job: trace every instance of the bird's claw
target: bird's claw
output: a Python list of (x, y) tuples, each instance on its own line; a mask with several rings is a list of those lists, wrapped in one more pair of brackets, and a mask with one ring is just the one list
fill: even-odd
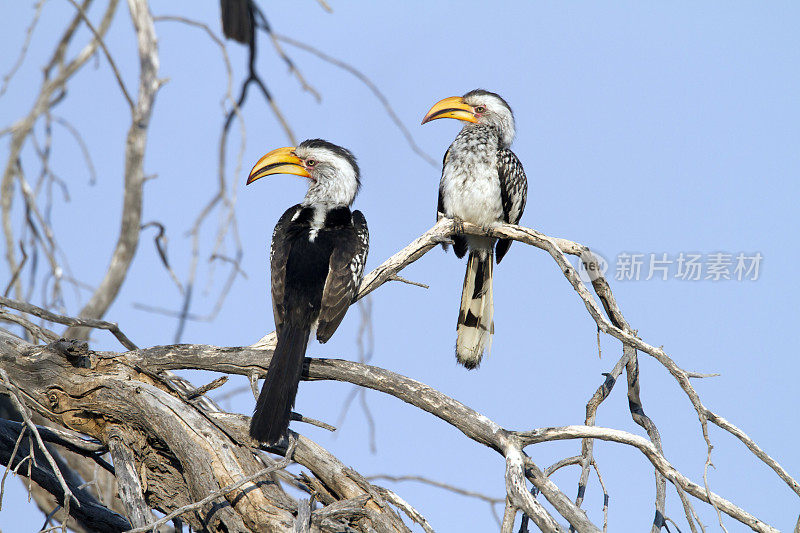
[(459, 217), (452, 217), (454, 229), (454, 234), (458, 235), (462, 235), (464, 232), (464, 220)]

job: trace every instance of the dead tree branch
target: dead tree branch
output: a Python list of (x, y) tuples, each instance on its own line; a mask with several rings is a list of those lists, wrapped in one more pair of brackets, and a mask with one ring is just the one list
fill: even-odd
[(120, 330), (117, 324), (100, 320), (84, 318), (75, 318), (56, 314), (31, 304), (9, 299), (4, 297), (0, 297), (0, 306), (13, 309), (36, 316), (50, 322), (57, 323), (73, 327), (82, 327), (109, 330), (126, 349), (136, 349), (136, 345)]
[(152, 520), (152, 513), (144, 498), (141, 483), (136, 468), (135, 461), (132, 451), (128, 447), (119, 431), (115, 431), (109, 438), (109, 447), (111, 456), (113, 460), (120, 498), (124, 505), (132, 526), (137, 527), (149, 524)]
[[(6, 259), (10, 272), (15, 272), (18, 266), (14, 248), (14, 236), (11, 215), (14, 190), (14, 180), (18, 175), (19, 160), (26, 142), (31, 139), (34, 126), (42, 116), (48, 114), (55, 101), (59, 99), (72, 76), (92, 57), (100, 43), (95, 35), (72, 60), (65, 62), (64, 58), (82, 19), (80, 14), (76, 14), (59, 41), (51, 58), (44, 70), (45, 78), (33, 105), (27, 115), (12, 125), (10, 129), (11, 136), (8, 156), (0, 185), (0, 207), (2, 211), (2, 224), (6, 245)], [(118, 0), (110, 0), (97, 27), (96, 35), (103, 37), (112, 23)], [(18, 277), (14, 283), (15, 296), (22, 299), (22, 288)], [(81, 8), (85, 9), (90, 1), (86, 0)], [(58, 70), (53, 76), (53, 71), (57, 66)]]
[[(266, 372), (275, 342), (274, 333), (251, 347), (225, 348), (203, 345), (172, 345), (140, 349), (112, 323), (101, 320), (118, 295), (137, 250), (142, 224), (145, 149), (155, 98), (161, 84), (154, 19), (145, 0), (127, 0), (137, 42), (140, 69), (136, 99), (129, 93), (105, 40), (119, 0), (109, 0), (96, 24), (88, 16), (91, 0), (67, 0), (76, 9), (44, 70), (44, 78), (29, 113), (0, 133), (11, 138), (0, 186), (0, 204), (10, 280), (0, 301), (0, 319), (21, 326), (33, 343), (0, 329), (0, 374), (3, 390), (23, 421), (0, 420), (0, 459), (8, 469), (28, 478), (29, 490), (61, 503), (46, 517), (44, 531), (70, 527), (107, 531), (150, 531), (175, 518), (200, 531), (409, 531), (399, 515), (401, 511), (428, 532), (433, 528), (412, 505), (390, 490), (376, 486), (305, 436), (292, 433), (291, 442), (266, 450), (284, 458), (275, 460), (247, 436), (248, 417), (227, 413), (203, 395), (223, 382), (224, 377), (198, 388), (172, 374), (171, 370), (198, 369), (245, 375), (252, 381)], [(548, 252), (585, 306), (599, 330), (623, 344), (621, 356), (586, 405), (585, 424), (521, 431), (504, 428), (476, 411), (415, 380), (367, 364), (336, 360), (308, 359), (303, 377), (309, 380), (335, 380), (355, 385), (354, 397), (370, 389), (399, 398), (460, 430), (466, 437), (499, 453), (505, 459), (505, 497), (486, 501), (506, 504), (500, 530), (511, 531), (518, 512), (543, 531), (600, 531), (581, 508), (592, 467), (604, 492), (603, 531), (607, 528), (608, 495), (593, 453), (595, 438), (633, 448), (651, 465), (656, 479), (654, 533), (673, 520), (666, 511), (667, 482), (676, 490), (691, 531), (705, 530), (691, 504), (701, 501), (715, 508), (723, 530), (722, 513), (758, 532), (776, 530), (711, 490), (706, 474), (701, 485), (692, 481), (669, 462), (656, 423), (646, 415), (640, 394), (638, 352), (650, 355), (674, 378), (697, 414), (706, 448), (706, 470), (712, 463), (709, 421), (740, 441), (800, 497), (800, 484), (740, 429), (705, 407), (689, 379), (705, 375), (683, 369), (663, 350), (645, 342), (627, 322), (588, 246), (518, 226), (500, 224), (486, 229), (442, 218), (435, 226), (366, 276), (356, 299), (360, 299), (390, 280), (425, 286), (402, 278), (398, 272), (458, 233), (516, 240)], [(68, 198), (67, 186), (51, 167), (52, 122), (62, 123), (78, 142), (93, 177), (95, 169), (77, 129), (51, 112), (66, 96), (69, 82), (99, 49), (105, 57), (132, 114), (125, 147), (123, 207), (119, 234), (105, 275), (76, 319), (29, 304), (21, 283), (23, 266), (35, 272), (39, 257), (45, 257), (52, 286), (49, 303), (61, 305), (61, 280), (72, 278), (52, 227), (50, 209), (55, 186)], [(253, 1), (228, 0), (222, 5), (250, 23), (240, 40), (249, 44), (248, 73), (236, 100), (232, 92), (232, 70), (225, 45), (207, 25), (181, 17), (161, 17), (202, 28), (221, 50), (228, 80), (219, 146), (217, 192), (199, 213), (192, 229), (192, 261), (185, 290), (167, 261), (163, 225), (155, 242), (162, 261), (183, 294), (176, 343), (188, 321), (198, 259), (200, 229), (207, 217), (222, 203), (223, 210), (211, 258), (226, 258), (232, 265), (213, 317), (239, 272), (242, 253), (235, 216), (236, 189), (226, 179), (228, 133), (234, 119), (239, 118), (242, 140), (235, 172), (241, 167), (245, 133), (241, 112), (250, 84), (258, 86), (289, 139), (293, 132), (256, 68), (256, 29), (267, 31), (277, 52), (303, 87), (319, 99), (280, 44), (295, 46), (355, 76), (377, 97), (414, 152), (435, 167), (437, 163), (418, 147), (384, 95), (368, 77), (349, 64), (307, 44), (275, 33)], [(595, 425), (597, 412), (625, 370), (630, 417), (649, 437)], [(91, 352), (87, 343), (63, 339), (28, 316), (68, 326), (65, 336), (86, 340), (90, 327), (110, 330), (128, 352)], [(565, 458), (544, 470), (531, 460), (525, 449), (555, 440), (581, 440), (580, 455)], [(579, 464), (578, 495), (574, 502), (549, 477), (557, 468)], [(18, 58), (0, 86), (1, 97), (25, 56), (44, 3), (38, 1)], [(27, 180), (22, 155), (28, 141), (41, 162), (37, 180)], [(15, 235), (10, 215), (18, 188), (26, 217), (20, 236)], [(90, 39), (72, 59), (67, 58), (81, 27), (89, 29)], [(101, 474), (118, 495), (91, 493)], [(592, 283), (582, 281), (569, 256), (583, 260)], [(292, 460), (309, 470), (299, 476), (283, 470)], [(299, 502), (284, 489), (286, 484), (305, 493)], [(222, 249), (231, 238), (236, 243), (235, 254)], [(326, 426), (298, 413), (292, 418)], [(43, 123), (43, 140), (34, 130)], [(109, 451), (113, 466), (101, 456)], [(154, 520), (153, 509), (165, 516)], [(539, 495), (551, 504), (544, 508)]]
[(324, 61), (332, 64), (348, 72), (354, 76), (365, 85), (381, 103), (390, 119), (400, 131), (411, 149), (416, 154), (434, 168), (438, 168), (438, 162), (417, 145), (413, 137), (397, 115), (387, 98), (380, 90), (367, 76), (351, 65), (333, 57), (314, 47), (285, 35), (277, 34), (273, 33), (269, 26), (264, 26), (263, 29), (269, 33), (277, 41), (283, 42), (309, 52)]
[[(125, 158), (123, 206), (120, 233), (107, 272), (88, 302), (79, 313), (80, 317), (98, 319), (102, 317), (116, 297), (126, 277), (138, 246), (143, 202), (144, 168), (144, 157), (148, 128), (156, 94), (162, 82), (158, 78), (159, 61), (156, 36), (149, 7), (145, 0), (127, 0), (137, 38), (140, 68), (138, 98), (132, 109), (131, 125), (127, 135)], [(64, 334), (71, 338), (88, 339), (88, 329), (72, 327)]]
[[(116, 353), (86, 352), (83, 360), (89, 364), (75, 367), (52, 345), (36, 347), (0, 330), (1, 364), (18, 387), (26, 392), (26, 401), (40, 414), (104, 443), (108, 442), (108, 425), (122, 426), (141, 435), (134, 457), (144, 456), (143, 464), (150, 489), (145, 494), (149, 506), (166, 513), (192, 503), (262, 469), (256, 460), (249, 471), (234, 467), (229, 454), (252, 457), (245, 416), (198, 410), (157, 377), (162, 370), (197, 369), (251, 376), (265, 374), (276, 338), (272, 333), (253, 347), (221, 348), (203, 345), (170, 345)], [(507, 529), (517, 511), (521, 511), (543, 531), (567, 531), (530, 493), (528, 481), (576, 531), (601, 531), (524, 452), (525, 447), (563, 439), (580, 439), (585, 443), (594, 438), (633, 447), (677, 490), (705, 502), (755, 531), (776, 531), (771, 526), (675, 470), (656, 443), (625, 431), (588, 425), (515, 431), (505, 429), (466, 406), (421, 383), (382, 369), (351, 361), (310, 359), (304, 375), (311, 380), (336, 380), (390, 394), (451, 424), (471, 439), (500, 453), (506, 460), (507, 508), (503, 528)], [(481, 228), (444, 219), (366, 276), (359, 293), (360, 298), (392, 279), (398, 272), (457, 231), (513, 239), (544, 249), (553, 257), (602, 330), (656, 358), (676, 378), (694, 406), (700, 405), (709, 420), (760, 451), (743, 432), (700, 404), (684, 372), (660, 349), (652, 347), (631, 333), (604, 278), (599, 277), (590, 284), (604, 307), (600, 308), (564, 255), (570, 254), (585, 258), (589, 249), (572, 241), (552, 238), (530, 229), (511, 225)], [(403, 531), (397, 515), (387, 507), (387, 501), (363, 478), (344, 467), (323, 449), (299, 435), (293, 459), (312, 470), (319, 482), (308, 482), (308, 488), (326, 505), (369, 495), (370, 500), (357, 517)], [(215, 486), (204, 485), (205, 495), (186, 501), (167, 500), (156, 491), (150, 476), (164, 484), (164, 474), (155, 475), (146, 456), (157, 452), (146, 443), (157, 437), (181, 464), (189, 460), (196, 474), (204, 467), (214, 472)], [(225, 499), (231, 506), (218, 510), (216, 520), (251, 526), (255, 518), (288, 528), (300, 507), (276, 486), (269, 484), (259, 493), (240, 498), (229, 496)], [(587, 407), (588, 416), (611, 391), (614, 379), (631, 360), (627, 349)], [(193, 441), (167, 422), (177, 417), (203, 435), (202, 442)], [(794, 491), (798, 485), (775, 460), (765, 460)], [(60, 381), (45, 385), (34, 377), (45, 370)], [(312, 511), (312, 524), (323, 523), (318, 517), (329, 516), (331, 509)], [(557, 463), (562, 466), (584, 461), (584, 455)], [(191, 524), (207, 524), (200, 516), (186, 517)], [(68, 413), (83, 412), (79, 425)], [(188, 486), (188, 494), (197, 494), (197, 487)], [(249, 507), (256, 495), (260, 504)], [(205, 454), (216, 456), (212, 462), (204, 458)], [(285, 447), (272, 450), (284, 454)], [(36, 367), (29, 361), (35, 355)]]
[[(362, 297), (389, 280), (407, 265), (416, 260), (437, 244), (444, 241), (456, 231), (462, 231), (470, 234), (509, 238), (532, 245), (547, 251), (553, 256), (564, 274), (582, 298), (593, 317), (599, 317), (598, 326), (623, 341), (627, 347), (633, 344), (661, 362), (673, 376), (686, 375), (661, 349), (654, 348), (627, 332), (623, 331), (606, 319), (571, 265), (566, 259), (565, 253), (583, 258), (592, 257), (588, 247), (563, 239), (554, 239), (530, 229), (509, 225), (501, 225), (487, 229), (459, 223), (448, 219), (442, 219), (431, 229), (370, 273), (364, 279), (358, 297)], [(746, 434), (717, 415), (704, 408), (710, 414), (709, 419), (738, 438), (750, 448), (756, 456), (770, 466), (796, 492), (797, 484), (779, 464), (759, 449)], [(591, 282), (598, 298), (615, 322), (627, 325), (606, 281), (601, 275)], [(614, 372), (618, 375), (628, 362), (628, 358), (623, 358)], [(688, 393), (694, 405), (695, 390), (690, 386)], [(678, 380), (685, 392), (688, 378)], [(257, 369), (250, 368), (243, 374), (250, 375)], [(708, 500), (714, 505), (716, 501), (708, 495)], [(599, 272), (598, 267), (593, 270)]]
[[(114, 361), (102, 354), (86, 351), (85, 344), (75, 343), (75, 350), (85, 350), (80, 358), (67, 357), (57, 345), (34, 346), (0, 329), (0, 359), (10, 378), (25, 394), (25, 401), (34, 411), (64, 426), (93, 438), (114, 450), (114, 436), (123, 435), (124, 446), (132, 452), (121, 460), (126, 472), (139, 476), (142, 493), (148, 507), (167, 514), (187, 505), (197, 505), (182, 512), (183, 520), (196, 529), (242, 531), (261, 530), (266, 527), (280, 532), (292, 527), (298, 503), (286, 494), (278, 483), (268, 477), (261, 482), (247, 481), (244, 485), (228, 486), (264, 470), (264, 460), (247, 434), (247, 417), (201, 410), (158, 377), (158, 370), (132, 361)], [(367, 517), (358, 529), (365, 531), (370, 527), (379, 531), (407, 531), (399, 517), (371, 485), (313, 442), (300, 436), (293, 458), (311, 471), (325, 489), (343, 500), (366, 495), (371, 499), (364, 509)], [(203, 500), (224, 488), (218, 501)], [(38, 375), (42, 372), (54, 378), (44, 381)]]
[(123, 81), (120, 73), (112, 56), (104, 43), (103, 36), (99, 34), (87, 16), (83, 8), (77, 4), (76, 0), (68, 0), (78, 12), (83, 21), (93, 34), (104, 54), (112, 70), (122, 93), (132, 111), (134, 107), (134, 103)]

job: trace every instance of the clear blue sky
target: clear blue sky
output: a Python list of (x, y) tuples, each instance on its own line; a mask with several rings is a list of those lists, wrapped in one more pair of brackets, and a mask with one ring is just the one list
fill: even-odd
[[(439, 99), (480, 87), (502, 93), (515, 111), (518, 135), (513, 147), (530, 177), (529, 201), (521, 224), (589, 245), (609, 260), (612, 288), (627, 319), (645, 341), (664, 348), (683, 369), (722, 375), (694, 383), (706, 406), (743, 429), (795, 476), (799, 475), (796, 340), (798, 312), (796, 216), (800, 167), (800, 50), (797, 39), (799, 4), (722, 2), (623, 3), (332, 2), (332, 15), (309, 0), (264, 3), (274, 30), (306, 42), (359, 68), (381, 88), (419, 145), (438, 161), (460, 127), (454, 120), (418, 125), (426, 110)], [(546, 253), (516, 243), (495, 273), (495, 338), (492, 352), (478, 371), (468, 372), (454, 363), (455, 323), (465, 264), (435, 249), (403, 274), (431, 286), (427, 290), (400, 284), (385, 286), (372, 295), (376, 364), (427, 383), (513, 430), (583, 423), (586, 402), (622, 353), (618, 341), (604, 337), (602, 359), (598, 359), (595, 327), (584, 306)], [(369, 219), (371, 269), (434, 223), (439, 172), (412, 152), (370, 91), (351, 75), (287, 44), (286, 49), (324, 100), (319, 104), (301, 89), (263, 35), (258, 66), (299, 139), (321, 137), (351, 148), (359, 158), (365, 186), (355, 204)], [(218, 50), (201, 31), (170, 22), (159, 22), (161, 76), (170, 78), (157, 97), (145, 169), (159, 177), (147, 183), (144, 221), (159, 220), (168, 228), (170, 258), (180, 278), (189, 270), (191, 241), (183, 235), (215, 188), (224, 71)], [(69, 186), (71, 202), (53, 210), (58, 238), (78, 279), (96, 285), (104, 272), (118, 231), (124, 137), (128, 126), (127, 110), (103, 56), (77, 76), (57, 112), (78, 126), (92, 152), (99, 182), (92, 187), (76, 144), (63, 130), (58, 130), (52, 168)], [(501, 498), (504, 492), (502, 458), (429, 415), (379, 393), (366, 392), (377, 430), (377, 454), (370, 453), (367, 420), (356, 402), (336, 437), (316, 428), (295, 425), (363, 474), (420, 475)], [(234, 176), (246, 278), (238, 278), (216, 321), (189, 323), (183, 342), (248, 345), (274, 328), (267, 287), (267, 246), (274, 223), (285, 208), (301, 199), (305, 185), (291, 176), (278, 176), (244, 189), (246, 170), (261, 154), (288, 142), (260, 95), (253, 90), (245, 108), (247, 139), (243, 171)], [(712, 427), (714, 466), (709, 475), (710, 488), (781, 530), (793, 528), (800, 508), (796, 495), (737, 440)], [(666, 458), (701, 485), (706, 451), (695, 412), (675, 382), (655, 360), (640, 357), (643, 408), (661, 430)], [(160, 266), (148, 232), (120, 296), (108, 313), (139, 346), (172, 343), (176, 321), (133, 308), (135, 301), (177, 309), (180, 296)], [(654, 517), (653, 469), (636, 450), (599, 442), (594, 450), (610, 496), (610, 531), (645, 531)], [(618, 254), (703, 255), (719, 252), (763, 256), (757, 281), (689, 281), (670, 279), (613, 280)], [(0, 103), (3, 126), (27, 112), (38, 89), (42, 68), (72, 7), (66, 2), (48, 2), (25, 63)], [(490, 531), (498, 528), (486, 504), (414, 483), (388, 485), (419, 509), (438, 531)], [(305, 415), (335, 423), (350, 386), (339, 383), (303, 383), (296, 408)], [(0, 41), (2, 73), (11, 68), (33, 10), (30, 2), (5, 3)], [(107, 40), (131, 92), (139, 71), (127, 8), (123, 4)], [(16, 481), (10, 479), (0, 520), (3, 531), (32, 531), (41, 520)], [(359, 312), (354, 307), (330, 343), (310, 346), (309, 356), (355, 358)], [(597, 424), (643, 434), (630, 417), (622, 381), (599, 411)], [(218, 3), (153, 3), (156, 15), (178, 14), (205, 21), (219, 33)], [(578, 441), (527, 448), (541, 468), (580, 451)], [(195, 296), (193, 312), (210, 313), (226, 271), (218, 266), (210, 291)], [(602, 523), (602, 492), (593, 478), (583, 506), (596, 523)], [(577, 491), (577, 469), (571, 466), (553, 477), (571, 498)], [(667, 514), (688, 531), (675, 490), (668, 489)], [(238, 82), (244, 73), (245, 50), (233, 43), (228, 46)], [(695, 505), (709, 531), (720, 530), (712, 508)], [(217, 218), (211, 218), (203, 236), (203, 254), (211, 251)], [(254, 400), (241, 394), (229, 407), (249, 414)], [(116, 350), (112, 337), (97, 333), (98, 347)], [(202, 259), (198, 287), (207, 288), (209, 269)], [(75, 315), (81, 306), (73, 297), (66, 311)], [(228, 154), (236, 154), (239, 137), (234, 133)], [(729, 532), (744, 529), (725, 518)], [(196, 374), (198, 384), (213, 377)], [(233, 376), (231, 388), (245, 383)]]

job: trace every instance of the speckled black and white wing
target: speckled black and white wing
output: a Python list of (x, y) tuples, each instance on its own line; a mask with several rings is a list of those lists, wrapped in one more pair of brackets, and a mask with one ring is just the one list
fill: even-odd
[[(444, 205), (443, 190), (443, 182), (441, 179), (440, 182), (438, 196), (437, 209), (437, 213), (436, 220), (438, 221), (440, 216), (446, 216)], [(443, 157), (442, 166), (442, 180), (444, 176), (444, 169), (447, 163), (450, 152), (450, 149), (448, 148)], [(446, 249), (446, 245), (443, 245), (445, 249)]]
[(286, 210), (274, 228), (270, 250), (271, 289), (273, 309), (276, 331), (282, 327), (286, 317), (285, 301), (284, 297), (286, 284), (286, 267), (291, 248), (288, 226), (303, 207), (299, 203)]
[(368, 253), (369, 239), (367, 224), (365, 218), (361, 212), (357, 210), (352, 213), (353, 225), (346, 234), (340, 235), (332, 252), (330, 258), (328, 275), (326, 279), (321, 301), (319, 320), (317, 330), (317, 338), (319, 342), (323, 343), (330, 339), (344, 317), (355, 296), (362, 279)]
[[(498, 152), (497, 161), (504, 221), (510, 223), (515, 224), (519, 222), (525, 207), (527, 196), (527, 179), (521, 163), (514, 153), (506, 148), (501, 148)], [(512, 241), (505, 239), (499, 239), (496, 248), (496, 260), (498, 264), (508, 250)]]
[[(437, 211), (436, 220), (438, 221), (440, 216), (444, 216), (445, 212), (443, 194), (443, 184), (441, 180), (440, 182), (438, 194)], [(442, 167), (442, 177), (444, 174), (444, 168), (447, 162), (448, 157), (449, 153), (449, 148), (445, 153), (443, 158)]]

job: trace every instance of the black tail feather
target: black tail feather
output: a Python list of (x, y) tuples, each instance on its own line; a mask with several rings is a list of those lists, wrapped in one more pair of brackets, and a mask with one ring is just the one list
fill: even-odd
[(274, 443), (281, 439), (288, 429), (290, 413), (295, 401), (302, 370), (303, 361), (309, 337), (309, 329), (285, 324), (279, 332), (275, 351), (269, 365), (267, 375), (258, 399), (250, 427), (250, 436), (261, 442)]
[(498, 239), (496, 247), (496, 260), (497, 264), (499, 264), (507, 252), (510, 246), (513, 241), (509, 239)]

